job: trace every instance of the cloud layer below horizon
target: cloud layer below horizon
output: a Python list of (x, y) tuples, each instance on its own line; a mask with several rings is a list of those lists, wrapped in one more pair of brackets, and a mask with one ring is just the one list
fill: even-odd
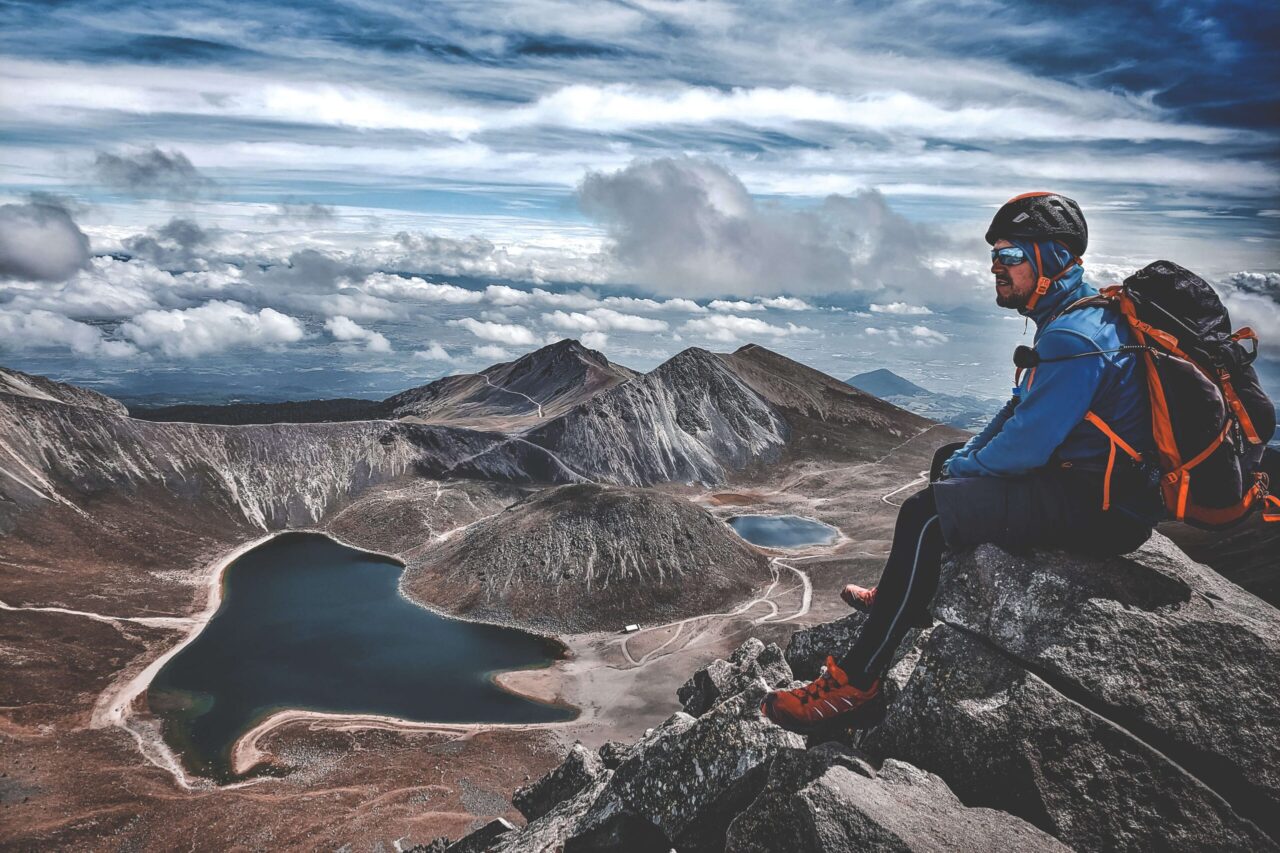
[(1272, 46), (1280, 11), (1264, 3), (1017, 4), (992, 0), (924, 6), (905, 0), (837, 15), (829, 5), (634, 2), (438, 4), (417, 11), (335, 2), (289, 10), (257, 1), (218, 6), (91, 0), (73, 7), (10, 3), (0, 38), (0, 172), (0, 355), (6, 363), (143, 386), (160, 371), (250, 373), (266, 351), (300, 388), (329, 381), (332, 373), (421, 376), (480, 367), (562, 336), (575, 336), (640, 369), (686, 346), (759, 341), (839, 374), (874, 360), (953, 387), (996, 386), (988, 363), (1017, 335), (991, 308), (981, 234), (994, 206), (1013, 193), (1048, 186), (1080, 199), (1091, 221), (1090, 275), (1106, 283), (1157, 257), (1170, 257), (1214, 279), (1237, 318), (1280, 341), (1280, 156), (1280, 61)]

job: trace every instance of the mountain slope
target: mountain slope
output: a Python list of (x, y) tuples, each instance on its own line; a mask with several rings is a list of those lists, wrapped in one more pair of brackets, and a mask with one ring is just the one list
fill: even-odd
[(117, 415), (128, 415), (128, 410), (122, 403), (96, 391), (15, 370), (0, 367), (0, 393), (90, 408)]
[(704, 510), (684, 500), (653, 491), (590, 484), (544, 489), (425, 552), (406, 575), (403, 587), (410, 595), (446, 606), (451, 611), (495, 621), (510, 621), (555, 630), (616, 630), (628, 622), (661, 622), (706, 612), (741, 598), (769, 578), (768, 560)]
[(411, 418), (423, 422), (495, 430), (520, 430), (557, 416), (588, 400), (596, 394), (614, 387), (637, 376), (634, 371), (610, 362), (603, 354), (585, 347), (575, 340), (565, 339), (507, 363), (494, 365), (477, 374), (464, 374), (446, 377), (426, 385), (403, 392), (384, 401), (379, 414), (394, 418)]

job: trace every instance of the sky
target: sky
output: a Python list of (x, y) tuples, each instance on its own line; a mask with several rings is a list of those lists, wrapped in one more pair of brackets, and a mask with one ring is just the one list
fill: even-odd
[(1214, 283), (1237, 325), (1251, 324), (1263, 337), (1262, 374), (1274, 395), (1280, 376), (1280, 37), (1280, 8), (1273, 2), (1016, 3), (1012, 2), (727, 3), (716, 0), (445, 2), (65, 2), (0, 5), (0, 364), (84, 384), (136, 404), (386, 395), (452, 373), (471, 372), (569, 336), (641, 371), (692, 345), (725, 352), (754, 341), (841, 378), (884, 366), (932, 390), (1000, 398), (1008, 391), (1011, 348), (1031, 335), (1018, 315), (995, 308), (984, 230), (996, 208), (1014, 193), (1049, 189), (1079, 200), (1091, 227), (1085, 277), (1112, 284), (1158, 257), (1177, 261)]

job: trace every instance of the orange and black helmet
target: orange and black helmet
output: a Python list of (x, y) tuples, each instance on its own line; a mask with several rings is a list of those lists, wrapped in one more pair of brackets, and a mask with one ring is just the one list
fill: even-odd
[(1084, 255), (1088, 242), (1088, 231), (1084, 216), (1077, 202), (1060, 194), (1049, 192), (1031, 192), (1016, 196), (1008, 201), (997, 211), (985, 235), (986, 242), (993, 245), (997, 240), (1018, 238), (1039, 241), (1055, 240), (1064, 244), (1077, 257)]

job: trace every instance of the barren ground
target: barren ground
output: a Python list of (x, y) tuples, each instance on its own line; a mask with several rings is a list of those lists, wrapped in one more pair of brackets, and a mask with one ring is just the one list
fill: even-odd
[[(934, 449), (960, 434), (935, 426), (874, 462), (853, 464), (794, 462), (714, 491), (678, 485), (663, 487), (724, 518), (745, 511), (812, 516), (839, 528), (844, 536), (831, 547), (772, 553), (775, 580), (744, 601), (729, 602), (718, 612), (663, 625), (644, 625), (638, 634), (598, 633), (562, 636), (571, 656), (550, 669), (499, 676), (508, 689), (577, 706), (583, 715), (570, 723), (523, 727), (424, 726), (382, 719), (287, 713), (270, 718), (237, 745), (243, 763), (265, 762), (271, 772), (223, 788), (177, 773), (146, 709), (144, 693), (113, 715), (111, 699), (128, 698), (130, 683), (145, 688), (146, 670), (200, 627), (216, 603), (218, 569), (233, 550), (262, 536), (262, 531), (220, 520), (179, 517), (164, 520), (175, 534), (140, 542), (108, 505), (90, 521), (65, 506), (42, 509), (36, 522), (0, 542), (0, 844), (16, 849), (218, 849), (399, 849), (445, 833), (454, 836), (497, 815), (523, 822), (509, 802), (512, 790), (556, 765), (568, 743), (631, 739), (677, 710), (675, 691), (696, 668), (728, 653), (750, 634), (784, 644), (795, 628), (830, 620), (846, 611), (837, 594), (844, 582), (876, 580), (892, 533), (896, 505), (916, 487)], [(433, 537), (449, 536), (509, 505), (523, 490), (481, 482), (404, 479), (372, 489), (326, 518), (320, 528), (353, 545), (396, 555), (414, 572), (415, 553)]]

